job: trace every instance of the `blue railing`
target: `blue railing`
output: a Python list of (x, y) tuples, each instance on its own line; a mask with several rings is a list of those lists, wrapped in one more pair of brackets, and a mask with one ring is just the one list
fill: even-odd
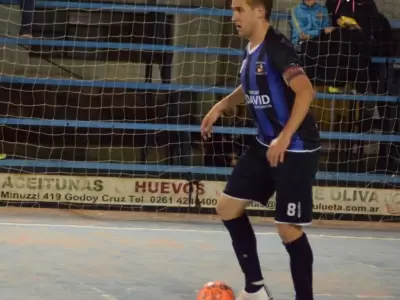
[[(42, 39), (39, 38), (31, 39), (11, 37), (0, 38), (0, 44), (17, 45), (32, 45), (41, 46), (64, 47), (84, 48), (91, 49), (99, 49), (103, 48), (108, 49), (139, 51), (158, 51), (179, 53), (179, 52), (215, 55), (243, 56), (243, 51), (241, 50), (230, 48), (206, 47), (191, 47), (175, 45), (174, 46), (168, 45), (144, 44), (119, 43), (111, 42), (100, 42), (88, 41), (66, 40)], [(371, 62), (378, 63), (400, 63), (400, 58), (394, 57), (373, 57)]]
[[(184, 91), (210, 93), (223, 94), (229, 94), (236, 88), (234, 87), (201, 86), (197, 85), (170, 84), (121, 81), (95, 80), (66, 79), (56, 78), (37, 78), (18, 76), (12, 76), (0, 75), (0, 82), (6, 83), (17, 84), (53, 85), (62, 86), (96, 87), (103, 88), (115, 88), (139, 90), (154, 91)], [(316, 93), (317, 98), (335, 101), (341, 100), (354, 101), (359, 101), (393, 103), (398, 103), (400, 100), (400, 96), (363, 95), (318, 93)]]
[[(44, 119), (22, 118), (0, 118), (0, 124), (8, 125), (31, 126), (52, 126), (79, 128), (114, 129), (140, 130), (165, 131), (199, 132), (199, 126), (189, 125), (165, 124), (137, 123), (119, 122), (70, 120)], [(331, 140), (376, 141), (387, 142), (400, 142), (400, 135), (386, 134), (362, 133), (352, 133), (330, 132), (321, 132), (320, 134), (322, 139)], [(218, 126), (213, 129), (213, 133), (250, 135), (256, 135), (256, 128), (217, 127)]]

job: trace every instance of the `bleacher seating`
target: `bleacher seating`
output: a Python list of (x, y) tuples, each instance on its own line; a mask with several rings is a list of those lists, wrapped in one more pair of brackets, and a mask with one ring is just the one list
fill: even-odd
[[(38, 78), (30, 76), (24, 77), (2, 75), (0, 82), (7, 84), (16, 84), (60, 86), (75, 86), (79, 91), (79, 87), (98, 88), (108, 88), (112, 91), (116, 88), (126, 88), (150, 91), (187, 89), (193, 92), (200, 93), (207, 91), (217, 94), (224, 94), (231, 91), (231, 87), (207, 86), (170, 84), (161, 84), (137, 82), (128, 82), (90, 79), (90, 80), (54, 78)], [(118, 43), (111, 41), (105, 42), (101, 41), (65, 40), (52, 37), (44, 39), (39, 38), (29, 39), (8, 38), (0, 38), (0, 43), (23, 45), (36, 45), (38, 49), (55, 46), (62, 48), (74, 49), (79, 47), (87, 49), (91, 48), (124, 49), (140, 51), (144, 49), (155, 52), (166, 51), (185, 51), (212, 54), (227, 54), (235, 56), (242, 55), (242, 49), (218, 48), (196, 49), (185, 46), (154, 45), (154, 44), (122, 41)], [(90, 9), (102, 9), (110, 11), (135, 11), (135, 13), (143, 13), (147, 11), (164, 11), (168, 14), (188, 13), (191, 8), (171, 7), (164, 7), (130, 4), (116, 4), (93, 2), (49, 1), (38, 0), (35, 6), (39, 8), (66, 8), (77, 9), (81, 8)], [(358, 105), (359, 101), (399, 103), (400, 99), (399, 94), (387, 95), (360, 95), (356, 96), (351, 94), (330, 94), (321, 89), (318, 94), (319, 101), (327, 101), (318, 105), (325, 110), (325, 114), (331, 110), (343, 111), (343, 107), (350, 105)], [(382, 65), (385, 70), (385, 79), (389, 82), (397, 82), (391, 77), (393, 67), (400, 62), (400, 56), (398, 52), (395, 57), (375, 57), (371, 59), (373, 63)], [(345, 136), (327, 129), (322, 135), (324, 139), (335, 140), (341, 140), (345, 143), (360, 142), (360, 135), (355, 131)], [(288, 13), (276, 12), (271, 18), (276, 22), (286, 22), (291, 18)], [(228, 9), (213, 9), (213, 13), (228, 17), (231, 13)], [(400, 30), (400, 21), (391, 19), (391, 24), (394, 30)], [(16, 0), (0, 0), (0, 4), (18, 4)], [(380, 140), (392, 139), (392, 135), (382, 136)], [(332, 116), (321, 116), (321, 120), (330, 119)], [(207, 15), (207, 8), (201, 8), (205, 11), (203, 15)], [(86, 60), (91, 58), (84, 53)], [(279, 29), (288, 27), (278, 25)], [(344, 159), (348, 159), (348, 155), (344, 154)], [(352, 149), (348, 144), (345, 149)], [(346, 131), (344, 128), (335, 131)], [(341, 107), (341, 100), (345, 105)], [(336, 119), (330, 121), (336, 122)], [(72, 53), (75, 51), (67, 51)]]
[[(41, 8), (45, 7), (54, 8), (60, 7), (74, 9), (82, 7), (82, 3), (70, 1), (66, 2), (54, 1), (46, 1), (40, 0), (35, 3), (36, 7)], [(400, 56), (398, 57), (373, 57), (372, 60), (373, 63), (400, 63)], [(283, 20), (286, 21), (290, 21), (291, 16), (290, 13), (278, 12), (273, 14), (272, 19), (278, 22)], [(105, 3), (101, 5), (107, 10), (118, 10), (118, 6), (122, 7), (125, 5), (117, 4), (109, 4)], [(17, 5), (19, 2), (19, 0), (0, 0), (0, 5)], [(400, 20), (389, 20), (393, 30), (400, 30)], [(140, 5), (135, 5), (135, 10), (139, 12), (141, 10), (145, 11), (149, 11), (149, 8), (143, 6), (142, 10)], [(174, 13), (174, 10), (181, 8), (175, 8), (169, 7), (166, 12), (171, 11), (169, 12)], [(98, 8), (99, 4), (97, 3), (93, 3), (93, 8)], [(123, 11), (123, 7), (119, 9)], [(85, 4), (89, 4), (89, 8), (90, 6), (89, 2)]]

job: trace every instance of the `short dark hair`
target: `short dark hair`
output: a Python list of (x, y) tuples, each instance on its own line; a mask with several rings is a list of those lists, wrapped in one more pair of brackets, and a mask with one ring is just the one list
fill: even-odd
[(271, 13), (273, 6), (273, 0), (247, 0), (247, 3), (253, 7), (257, 5), (262, 5), (265, 9), (266, 10), (265, 14), (265, 18), (268, 22), (269, 21), (271, 14)]

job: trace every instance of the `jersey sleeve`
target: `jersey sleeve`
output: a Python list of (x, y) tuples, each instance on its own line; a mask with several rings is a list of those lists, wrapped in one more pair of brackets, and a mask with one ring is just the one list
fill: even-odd
[(302, 65), (301, 61), (295, 50), (293, 46), (286, 38), (282, 36), (281, 38), (277, 38), (272, 47), (268, 47), (269, 49), (268, 54), (271, 59), (274, 66), (279, 72), (283, 77), (283, 78), (288, 85), (292, 79), (299, 75), (305, 74)]

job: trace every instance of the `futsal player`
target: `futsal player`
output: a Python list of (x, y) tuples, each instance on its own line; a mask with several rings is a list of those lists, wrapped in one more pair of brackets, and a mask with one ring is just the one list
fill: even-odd
[(205, 117), (201, 126), (202, 137), (206, 138), (210, 137), (213, 125), (224, 111), (228, 111), (245, 100), (253, 116), (258, 131), (254, 145), (241, 157), (231, 176), (217, 205), (217, 212), (231, 236), (233, 248), (245, 277), (245, 287), (238, 300), (266, 300), (272, 297), (264, 281), (258, 256), (256, 238), (245, 209), (253, 200), (265, 205), (271, 196), (276, 192), (276, 207), (275, 218), (277, 230), (290, 257), (290, 268), (297, 300), (313, 300), (313, 252), (302, 226), (311, 224), (312, 218), (312, 186), (317, 170), (320, 145), (318, 127), (309, 109), (315, 95), (312, 85), (304, 72), (294, 49), (290, 42), (269, 23), (273, 0), (232, 0), (233, 15), (232, 19), (240, 36), (249, 40), (240, 72), (241, 84), (236, 90), (216, 104)]

